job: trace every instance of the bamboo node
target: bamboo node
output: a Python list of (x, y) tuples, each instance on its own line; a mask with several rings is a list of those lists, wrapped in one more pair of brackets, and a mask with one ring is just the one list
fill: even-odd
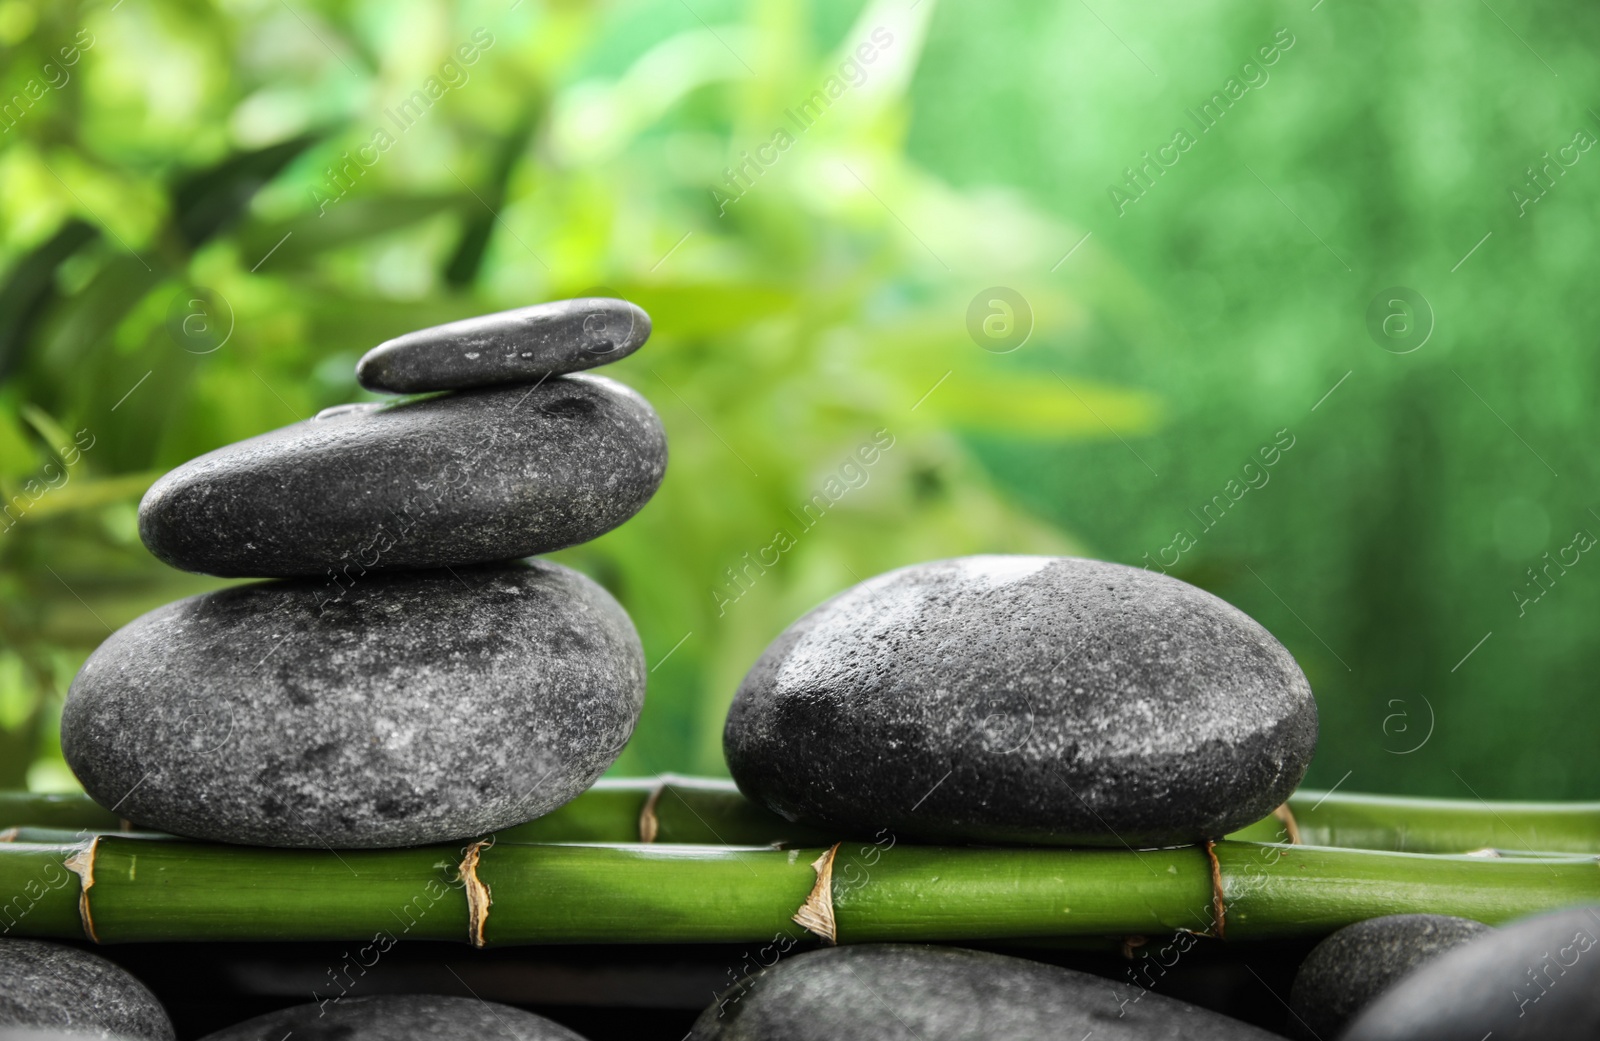
[(1284, 827), (1287, 833), (1289, 843), (1295, 845), (1303, 844), (1297, 821), (1289, 804), (1285, 802), (1273, 810), (1273, 815)]
[(832, 896), (831, 879), (834, 859), (841, 843), (835, 843), (811, 864), (816, 874), (816, 881), (813, 888), (800, 908), (792, 917), (793, 921), (821, 938), (830, 945), (837, 944), (837, 928)]
[(80, 878), (79, 910), (81, 925), (85, 936), (94, 943), (100, 943), (94, 924), (90, 907), (89, 893), (95, 882), (94, 873), (95, 859), (100, 836), (96, 835), (90, 839), (63, 861), (63, 867), (75, 873)]
[(1207, 840), (1205, 844), (1205, 851), (1209, 862), (1212, 885), (1212, 933), (1219, 940), (1225, 939), (1226, 916), (1226, 902), (1224, 894), (1220, 865), (1215, 853), (1215, 841)]
[(652, 788), (641, 809), (638, 822), (639, 842), (647, 844), (655, 842), (659, 833), (659, 821), (656, 810), (660, 799), (672, 779), (671, 775), (663, 775)]
[(493, 838), (474, 842), (467, 847), (458, 870), (466, 893), (469, 914), (468, 929), (470, 941), (475, 948), (482, 948), (486, 945), (485, 929), (492, 900), (492, 896), (488, 886), (479, 879), (477, 872), (482, 851), (493, 846)]

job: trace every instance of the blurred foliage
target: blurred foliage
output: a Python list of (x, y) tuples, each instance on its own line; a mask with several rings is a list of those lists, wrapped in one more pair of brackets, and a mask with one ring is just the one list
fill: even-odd
[[(160, 567), (137, 542), (136, 501), (158, 473), (210, 449), (360, 397), (351, 368), (364, 349), (405, 330), (541, 300), (602, 291), (635, 300), (652, 314), (655, 333), (646, 350), (608, 370), (652, 398), (669, 430), (672, 460), (662, 492), (632, 523), (558, 557), (603, 581), (636, 618), (652, 669), (646, 716), (617, 770), (721, 772), (720, 720), (743, 672), (781, 627), (820, 600), (866, 576), (916, 560), (983, 550), (1063, 552), (1072, 544), (995, 493), (961, 438), (971, 430), (1038, 443), (1139, 434), (1157, 422), (1153, 398), (1060, 373), (1039, 380), (1039, 360), (980, 351), (965, 331), (965, 302), (987, 283), (1023, 286), (1038, 321), (1069, 329), (1101, 305), (1138, 324), (1135, 288), (1070, 293), (1049, 277), (1049, 265), (1082, 234), (1004, 192), (957, 192), (904, 158), (907, 95), (932, 2), (920, 8), (776, 3), (745, 11), (681, 6), (226, 3), (0, 5), (8, 94), (28, 94), (29, 81), (60, 82), (11, 113), (0, 163), (0, 207), (9, 280), (1, 290), (0, 491), (14, 508), (0, 539), (0, 724), (6, 735), (3, 777), (46, 787), (67, 784), (53, 724), (75, 665), (113, 628), (168, 600), (221, 584)], [(763, 145), (877, 28), (891, 41), (797, 138), (733, 205), (715, 200), (727, 167)]]
[[(613, 373), (649, 396), (665, 418), (674, 455), (663, 490), (635, 521), (561, 557), (611, 587), (636, 619), (653, 669), (645, 717), (618, 770), (720, 772), (720, 719), (740, 677), (767, 641), (803, 610), (860, 578), (916, 560), (980, 551), (1075, 551), (1141, 565), (1192, 533), (1173, 570), (1258, 616), (1302, 661), (1320, 700), (1324, 735), (1310, 783), (1460, 796), (1595, 797), (1600, 563), (1530, 574), (1600, 521), (1593, 485), (1596, 296), (1588, 288), (1600, 152), (1586, 152), (1521, 216), (1513, 191), (1580, 129), (1598, 135), (1600, 11), (1560, 5), (1401, 8), (1368, 0), (1142, 5), (751, 0), (466, 3), (235, 0), (78, 4), (0, 0), (4, 96), (49, 84), (0, 125), (0, 493), (29, 505), (0, 541), (0, 780), (62, 784), (52, 722), (73, 669), (108, 630), (161, 603), (217, 584), (159, 567), (137, 543), (135, 503), (154, 475), (202, 452), (358, 397), (351, 365), (380, 339), (431, 323), (606, 287), (651, 311), (656, 335)], [(988, 354), (967, 333), (968, 304), (994, 285), (1018, 291), (1033, 309), (1033, 335), (1014, 353)], [(1397, 284), (1428, 299), (1436, 325), (1418, 351), (1390, 354), (1367, 328), (1368, 302)], [(1111, 190), (1181, 127), (1198, 139), (1120, 215)], [(726, 174), (782, 129), (795, 140), (732, 202)], [(1233, 76), (1251, 85), (1210, 131), (1189, 117)], [(1259, 487), (1228, 495), (1281, 430), (1294, 440)], [(852, 485), (809, 531), (794, 516), (832, 478)], [(836, 74), (839, 97), (802, 132), (789, 116)], [(859, 74), (840, 65), (882, 26), (893, 39)], [(1282, 29), (1295, 40), (1267, 69), (1242, 69)], [(750, 567), (781, 529), (795, 537), (772, 568)], [(894, 445), (868, 467), (851, 458), (881, 431)], [(1199, 512), (1219, 494), (1230, 503), (1209, 525)]]

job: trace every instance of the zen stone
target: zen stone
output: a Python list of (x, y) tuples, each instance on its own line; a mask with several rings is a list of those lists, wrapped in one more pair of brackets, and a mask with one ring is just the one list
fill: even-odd
[(1600, 905), (1591, 904), (1531, 917), (1495, 929), (1427, 962), (1391, 987), (1355, 1018), (1340, 1041), (1480, 1041), (1489, 1036), (1498, 1041), (1556, 1041), (1600, 1037)]
[(477, 836), (545, 814), (589, 787), (615, 759), (636, 725), (647, 677), (639, 638), (621, 606), (595, 582), (563, 566), (534, 563), (366, 576), (348, 587), (318, 582), (273, 582), (238, 586), (170, 603), (117, 630), (87, 661), (69, 689), (61, 729), (64, 755), (90, 796), (125, 817), (157, 830), (220, 841), (291, 847), (393, 847)]
[(846, 1038), (903, 1038), (921, 1041), (967, 1041), (978, 1037), (1013, 1041), (1076, 1041), (1090, 1035), (1097, 1041), (1176, 1038), (1185, 1041), (1268, 1041), (1275, 1036), (1233, 1019), (1123, 982), (1011, 957), (956, 948), (903, 945), (864, 945), (821, 949), (784, 960), (728, 989), (700, 1016), (686, 1041), (839, 1041)]
[(649, 500), (663, 479), (667, 458), (665, 435), (657, 414), (637, 392), (602, 377), (579, 375), (551, 379), (537, 386), (471, 391), (382, 407), (337, 411), (213, 451), (167, 473), (149, 489), (140, 507), (140, 536), (153, 554), (174, 567), (223, 576), (319, 576), (348, 581), (373, 570), (439, 567), (486, 562), (541, 553), (590, 540), (625, 522)]
[(1420, 965), (1489, 931), (1489, 927), (1471, 919), (1431, 914), (1406, 914), (1380, 917), (1359, 922), (1336, 931), (1317, 945), (1301, 964), (1290, 995), (1291, 1026), (1303, 1039), (1336, 1038), (1347, 1022), (1395, 982)]
[(208, 1035), (203, 1041), (283, 1041), (291, 1037), (298, 1041), (583, 1041), (581, 1036), (541, 1016), (508, 1005), (471, 998), (424, 995), (388, 995), (354, 998), (297, 1006), (262, 1015)]
[(512, 383), (532, 383), (544, 377), (594, 368), (627, 356), (644, 344), (652, 328), (647, 313), (629, 302), (608, 298), (582, 298), (553, 302), (467, 319), (409, 333), (376, 346), (359, 360), (356, 372), (361, 385), (373, 391), (416, 393)]
[(1228, 603), (1184, 583), (1141, 569), (1069, 557), (983, 556), (926, 563), (891, 572), (851, 588), (795, 622), (770, 645), (743, 681), (727, 718), (723, 745), (730, 770), (743, 793), (792, 821), (868, 834), (884, 829), (913, 840), (1151, 847), (1215, 838), (1270, 814), (1294, 790), (1307, 768), (1317, 737), (1316, 707), (1306, 680), (1287, 651), (1261, 626)]
[(149, 1041), (169, 1041), (175, 1037), (173, 1026), (160, 1002), (139, 980), (105, 958), (76, 948), (32, 940), (0, 939), (0, 1035), (6, 1035), (9, 1028), (29, 1028), (81, 1037), (145, 1039)]

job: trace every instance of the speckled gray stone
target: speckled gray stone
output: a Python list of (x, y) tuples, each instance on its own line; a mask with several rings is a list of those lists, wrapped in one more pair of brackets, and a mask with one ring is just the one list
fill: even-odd
[(595, 538), (633, 516), (651, 498), (666, 471), (667, 447), (660, 420), (648, 403), (633, 390), (600, 376), (555, 377), (537, 386), (468, 391), (373, 409), (340, 410), (213, 451), (167, 473), (149, 489), (140, 507), (140, 536), (153, 554), (174, 567), (224, 576), (355, 575), (369, 570), (435, 567), (486, 562), (546, 552)]
[(173, 1027), (161, 1003), (138, 979), (103, 957), (71, 947), (32, 940), (0, 938), (0, 1034), (8, 1028), (31, 1028), (62, 1031), (78, 1037), (124, 1038), (169, 1041), (175, 1037)]
[(729, 712), (723, 741), (729, 769), (743, 793), (792, 821), (869, 834), (884, 828), (908, 839), (1150, 847), (1217, 837), (1267, 815), (1295, 789), (1309, 762), (1317, 736), (1316, 708), (1307, 682), (1287, 651), (1259, 624), (1213, 595), (1150, 571), (1074, 558), (986, 556), (919, 564), (870, 579), (812, 611), (780, 634), (747, 675)]
[(1290, 996), (1290, 1029), (1301, 1039), (1333, 1039), (1350, 1019), (1396, 981), (1421, 964), (1490, 930), (1488, 926), (1469, 919), (1443, 915), (1406, 914), (1378, 917), (1350, 925), (1331, 934), (1314, 948), (1299, 968)]
[(413, 393), (513, 383), (532, 383), (545, 376), (595, 368), (629, 355), (643, 345), (652, 330), (649, 315), (629, 301), (595, 297), (552, 302), (458, 321), (409, 333), (376, 346), (359, 360), (356, 372), (360, 385), (375, 391)]
[(333, 1002), (297, 1006), (259, 1016), (208, 1035), (203, 1041), (361, 1041), (583, 1041), (581, 1036), (543, 1017), (512, 1006), (470, 998), (424, 995), (398, 995), (346, 998)]
[(840, 1041), (844, 1039), (905, 1039), (909, 1041), (1077, 1041), (1089, 1034), (1097, 1041), (1267, 1041), (1274, 1036), (1237, 1020), (1118, 981), (1012, 957), (956, 948), (907, 945), (862, 945), (822, 949), (788, 958), (728, 989), (700, 1016), (686, 1041)]
[(1566, 1041), (1600, 1038), (1600, 903), (1538, 915), (1502, 926), (1429, 960), (1389, 988), (1352, 1021), (1340, 1041), (1484, 1041)]
[(584, 791), (613, 762), (632, 732), (642, 706), (646, 675), (639, 639), (623, 609), (597, 584), (566, 567), (534, 563), (365, 576), (348, 588), (315, 582), (260, 582), (184, 599), (152, 611), (117, 631), (88, 659), (71, 686), (62, 716), (62, 751), (90, 796), (128, 819), (161, 831), (229, 842), (301, 847), (388, 847), (467, 838), (538, 817)]

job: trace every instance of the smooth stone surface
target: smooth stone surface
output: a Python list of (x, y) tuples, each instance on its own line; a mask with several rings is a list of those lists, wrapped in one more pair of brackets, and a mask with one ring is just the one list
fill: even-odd
[(509, 1005), (469, 998), (426, 995), (398, 995), (346, 998), (323, 1005), (302, 1005), (269, 1013), (210, 1034), (203, 1041), (307, 1041), (583, 1041), (581, 1036), (543, 1017)]
[(668, 448), (658, 415), (637, 392), (603, 377), (581, 375), (552, 378), (538, 386), (469, 391), (382, 407), (344, 410), (221, 448), (174, 469), (151, 486), (140, 506), (140, 535), (151, 552), (173, 567), (223, 576), (360, 575), (370, 570), (438, 567), (495, 561), (546, 552), (594, 539), (631, 518), (653, 496), (665, 472)]
[(1471, 919), (1443, 915), (1407, 914), (1379, 917), (1359, 922), (1334, 932), (1315, 947), (1299, 968), (1290, 996), (1290, 1027), (1301, 1039), (1333, 1039), (1349, 1020), (1389, 987), (1418, 966), (1489, 931), (1489, 927)]
[(1600, 1037), (1600, 903), (1543, 914), (1502, 926), (1430, 960), (1394, 985), (1356, 1017), (1340, 1041), (1480, 1041), (1491, 1036), (1496, 1041), (1572, 1041)]
[(117, 631), (89, 658), (70, 687), (61, 726), (64, 755), (91, 797), (129, 819), (160, 831), (230, 842), (299, 847), (389, 847), (468, 838), (538, 817), (584, 791), (613, 762), (633, 730), (643, 703), (646, 675), (640, 639), (622, 608), (596, 582), (551, 562), (367, 576), (348, 589), (315, 582), (260, 582), (184, 599), (150, 612)]
[(1237, 1020), (1121, 982), (1018, 958), (956, 948), (907, 945), (864, 945), (820, 949), (788, 958), (728, 989), (700, 1016), (686, 1041), (839, 1041), (846, 1038), (963, 1041), (982, 1038), (1009, 1041), (1078, 1041), (1089, 1034), (1097, 1041), (1156, 1039), (1179, 1041), (1267, 1041), (1274, 1036)]
[(1145, 570), (1074, 558), (984, 556), (919, 564), (870, 579), (817, 608), (783, 631), (748, 673), (729, 711), (723, 742), (730, 771), (744, 794), (793, 821), (869, 834), (885, 828), (907, 839), (1151, 847), (1221, 836), (1267, 815), (1296, 788), (1311, 758), (1317, 735), (1316, 708), (1308, 684), (1288, 652), (1266, 630), (1234, 607), (1192, 586)]
[(74, 948), (40, 941), (0, 938), (0, 1035), (12, 1028), (58, 1031), (71, 1036), (169, 1041), (176, 1036), (163, 1006), (144, 984), (120, 967), (95, 954)]
[(551, 302), (459, 321), (408, 333), (380, 344), (362, 357), (356, 367), (357, 380), (368, 390), (398, 393), (414, 393), (516, 383), (533, 383), (543, 377), (591, 369), (626, 357), (645, 343), (652, 329), (647, 313), (626, 301), (599, 296)]

